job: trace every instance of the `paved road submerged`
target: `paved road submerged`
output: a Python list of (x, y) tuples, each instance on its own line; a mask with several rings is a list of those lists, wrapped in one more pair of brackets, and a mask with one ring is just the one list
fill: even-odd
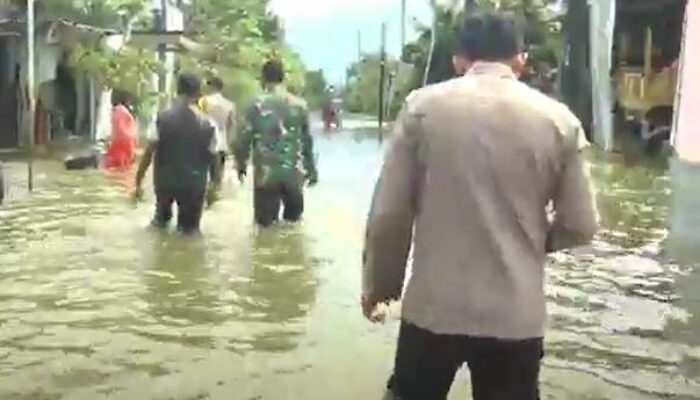
[[(144, 229), (153, 209), (149, 202), (134, 206), (126, 198), (129, 176), (105, 176), (101, 171), (67, 172), (58, 163), (38, 162), (36, 192), (29, 197), (20, 190), (25, 171), (20, 164), (9, 164), (10, 201), (0, 209), (0, 396), (1, 400), (196, 399), (295, 399), (380, 399), (392, 361), (397, 322), (372, 327), (362, 319), (358, 308), (360, 259), (364, 220), (381, 158), (381, 148), (361, 121), (348, 121), (344, 131), (316, 137), (322, 183), (308, 192), (306, 220), (300, 225), (257, 231), (252, 224), (251, 187), (236, 184), (229, 169), (224, 199), (205, 213), (202, 239), (189, 241), (172, 234), (156, 234)], [(670, 181), (663, 171), (642, 167), (624, 168), (614, 162), (592, 161), (605, 228), (592, 246), (554, 256), (546, 284), (552, 318), (543, 375), (544, 399), (700, 399), (700, 269), (672, 262), (664, 252), (670, 200)], [(453, 391), (452, 399), (468, 398), (468, 378), (465, 372)]]

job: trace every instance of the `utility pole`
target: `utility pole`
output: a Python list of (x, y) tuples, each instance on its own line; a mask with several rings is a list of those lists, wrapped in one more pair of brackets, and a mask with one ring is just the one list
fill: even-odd
[(426, 86), (428, 84), (429, 76), (432, 67), (438, 31), (437, 26), (438, 21), (438, 17), (436, 7), (436, 0), (431, 0), (430, 2), (431, 8), (433, 12), (433, 19), (431, 31), (431, 39), (430, 46), (423, 79), (423, 86)]
[(401, 0), (401, 51), (403, 54), (403, 50), (406, 44), (406, 6), (407, 8), (406, 0)]
[(385, 105), (384, 101), (385, 89), (386, 67), (386, 23), (382, 23), (381, 30), (380, 67), (380, 75), (378, 103), (378, 118), (379, 134), (378, 136), (380, 144), (383, 140), (383, 129), (385, 114)]
[(33, 192), (33, 151), (35, 138), (36, 116), (35, 81), (35, 59), (34, 55), (35, 39), (35, 0), (27, 0), (27, 79), (29, 110), (29, 115), (28, 162), (28, 190)]
[(163, 38), (167, 25), (167, 0), (151, 0), (152, 11), (153, 15), (153, 23), (154, 31), (158, 39), (157, 52), (157, 58), (159, 66), (157, 74), (157, 88), (159, 100), (159, 108), (163, 108), (165, 106), (166, 100), (164, 96), (166, 89), (166, 82), (165, 69), (166, 59), (165, 52), (166, 48), (164, 43), (162, 43)]
[[(167, 78), (165, 69), (166, 61), (166, 45), (159, 40), (158, 51), (158, 56), (161, 67), (159, 71), (159, 92), (161, 96), (161, 102), (162, 100), (161, 108), (165, 107), (167, 100), (163, 97), (167, 90), (166, 85)], [(167, 17), (168, 0), (161, 0), (160, 20), (160, 24), (158, 28), (160, 35), (164, 36), (164, 35), (167, 30)]]
[(362, 58), (362, 44), (361, 31), (358, 30), (357, 33), (357, 57), (358, 62), (360, 62)]

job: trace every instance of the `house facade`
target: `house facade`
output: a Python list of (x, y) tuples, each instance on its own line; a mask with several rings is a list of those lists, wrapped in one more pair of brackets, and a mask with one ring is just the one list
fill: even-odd
[(101, 41), (107, 31), (59, 19), (49, 19), (39, 13), (35, 26), (35, 47), (34, 52), (35, 72), (34, 97), (36, 101), (34, 132), (29, 132), (30, 111), (28, 85), (28, 65), (26, 13), (21, 9), (5, 6), (0, 13), (0, 149), (23, 147), (33, 140), (34, 144), (43, 145), (53, 141), (75, 136), (89, 139), (94, 137), (97, 120), (96, 110), (100, 99), (93, 77), (76, 72), (70, 65), (70, 49), (77, 44)]

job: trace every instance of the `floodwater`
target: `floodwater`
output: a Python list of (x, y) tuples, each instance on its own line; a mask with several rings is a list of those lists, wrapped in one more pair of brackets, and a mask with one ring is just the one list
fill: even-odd
[[(97, 399), (192, 400), (315, 399), (380, 399), (392, 362), (397, 321), (374, 327), (362, 319), (358, 304), (363, 227), (372, 189), (381, 160), (381, 147), (367, 133), (366, 123), (349, 121), (344, 132), (316, 138), (322, 184), (308, 191), (305, 223), (262, 231), (252, 228), (251, 187), (237, 185), (229, 168), (224, 199), (204, 214), (202, 239), (186, 240), (174, 234), (158, 234), (144, 229), (152, 211), (151, 199), (137, 206), (128, 202), (125, 177), (107, 177), (101, 171), (67, 172), (58, 163), (36, 163), (36, 192), (29, 197), (18, 188), (25, 174), (22, 164), (9, 164), (10, 199), (0, 210), (0, 400)], [(546, 285), (551, 315), (543, 380), (543, 399), (678, 399), (700, 399), (700, 270), (689, 262), (677, 263), (667, 250), (668, 224), (672, 207), (671, 180), (664, 170), (646, 166), (627, 167), (595, 157), (592, 161), (604, 227), (593, 246), (554, 256)], [(468, 374), (461, 374), (450, 399), (468, 399)]]

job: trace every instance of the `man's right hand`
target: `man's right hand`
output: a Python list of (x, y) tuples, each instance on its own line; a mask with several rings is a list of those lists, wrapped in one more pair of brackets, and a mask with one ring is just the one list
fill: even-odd
[(137, 185), (134, 189), (131, 195), (132, 200), (136, 203), (142, 201), (144, 196), (143, 189), (140, 185)]
[(314, 174), (310, 175), (307, 175), (306, 180), (309, 187), (313, 187), (317, 185), (318, 183), (318, 176)]

